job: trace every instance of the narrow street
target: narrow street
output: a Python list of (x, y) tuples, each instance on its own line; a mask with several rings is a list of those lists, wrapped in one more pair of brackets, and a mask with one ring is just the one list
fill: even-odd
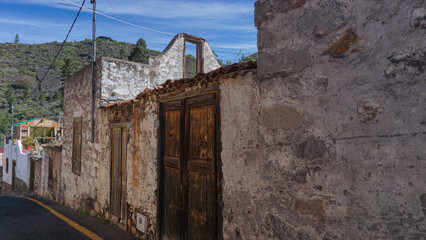
[[(44, 207), (28, 199), (17, 197), (0, 196), (0, 239), (5, 240), (11, 239), (15, 240), (26, 239), (101, 239), (136, 239), (120, 229), (109, 224), (105, 224), (100, 220), (90, 216), (81, 213), (59, 204), (49, 201), (43, 200), (43, 203), (53, 209), (52, 211), (64, 216), (67, 222), (55, 215)], [(85, 232), (93, 233), (92, 237), (88, 237)], [(80, 225), (79, 230), (75, 229), (76, 224)], [(73, 227), (70, 223), (75, 225)]]

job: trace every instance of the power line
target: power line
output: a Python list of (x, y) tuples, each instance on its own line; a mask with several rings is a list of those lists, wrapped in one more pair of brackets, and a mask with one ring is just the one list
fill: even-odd
[(41, 86), (41, 82), (44, 81), (44, 80), (48, 73), (50, 71), (59, 55), (60, 55), (61, 51), (63, 48), (71, 31), (72, 31), (74, 25), (85, 3), (85, 0), (83, 0), (83, 2), (69, 30), (64, 41), (63, 42), (57, 54), (46, 72), (43, 77), (39, 82), (39, 87)]
[[(97, 11), (94, 11), (96, 13), (103, 16), (119, 22), (132, 26), (146, 30), (159, 33), (175, 36), (176, 34), (171, 33), (157, 30), (145, 27), (135, 24), (129, 22), (116, 18), (113, 17), (106, 14), (101, 13)], [(78, 6), (77, 4), (73, 3), (74, 2), (67, 0), (63, 0), (65, 1), (76, 6)], [(85, 9), (91, 11), (93, 11), (93, 10), (89, 8), (83, 7)]]

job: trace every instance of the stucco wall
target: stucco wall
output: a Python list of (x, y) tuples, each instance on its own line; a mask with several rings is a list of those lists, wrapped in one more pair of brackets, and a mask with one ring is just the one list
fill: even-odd
[(13, 193), (18, 194), (26, 194), (28, 190), (29, 184), (29, 175), (30, 167), (29, 152), (22, 153), (23, 146), (20, 140), (17, 141), (15, 145), (11, 140), (7, 141), (5, 139), (4, 143), (5, 151), (5, 159), (8, 158), (9, 160), (9, 168), (7, 173), (6, 171), (6, 167), (3, 168), (3, 186), (7, 184), (11, 187), (12, 183), (12, 173), (13, 161), (16, 161), (16, 168), (15, 189), (10, 189), (6, 187), (2, 189), (2, 194), (9, 194)]
[[(151, 239), (156, 235), (157, 193), (157, 154), (158, 128), (154, 126), (154, 122), (157, 118), (157, 110), (158, 104), (153, 98), (152, 101), (139, 102), (111, 108), (101, 109), (100, 138), (101, 139), (100, 145), (102, 150), (98, 154), (98, 161), (102, 162), (100, 171), (103, 175), (99, 180), (98, 184), (97, 199), (94, 210), (99, 214), (106, 218), (110, 217), (109, 207), (110, 201), (110, 187), (111, 145), (111, 129), (114, 125), (128, 128), (126, 170), (124, 180), (126, 183), (126, 190), (127, 226), (127, 230), (134, 235)], [(136, 221), (135, 217), (137, 212), (146, 216), (148, 220), (148, 230), (145, 234), (136, 230)]]
[[(100, 151), (99, 138), (99, 124), (95, 124), (95, 143), (91, 143), (91, 74), (92, 68), (89, 64), (88, 66), (65, 80), (64, 103), (64, 141), (62, 149), (61, 176), (61, 187), (64, 192), (64, 203), (72, 208), (79, 209), (93, 208), (93, 202), (96, 200), (98, 188), (98, 181), (102, 174), (99, 167), (101, 160), (97, 158), (97, 152)], [(82, 116), (82, 135), (81, 170), (80, 176), (72, 172), (72, 158), (73, 136), (73, 118)], [(97, 65), (98, 73), (97, 71), (96, 88), (99, 89), (100, 75), (100, 61), (98, 60)], [(95, 121), (99, 121), (99, 108), (95, 107)], [(99, 91), (97, 91), (95, 106), (99, 106)]]
[(424, 219), (426, 199), (425, 161), (425, 94), (426, 90), (424, 24), (425, 14), (423, 1), (313, 1), (297, 0), (289, 1), (265, 0), (256, 2), (255, 20), (258, 31), (258, 46), (259, 50), (258, 71), (259, 79), (235, 81), (221, 86), (222, 142), (222, 153), (224, 184), (224, 239), (423, 239), (426, 235)]

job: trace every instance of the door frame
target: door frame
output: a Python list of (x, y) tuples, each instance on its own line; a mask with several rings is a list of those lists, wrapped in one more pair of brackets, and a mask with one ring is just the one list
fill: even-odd
[[(223, 218), (222, 214), (223, 210), (223, 198), (222, 191), (223, 193), (222, 181), (223, 179), (221, 154), (222, 150), (221, 135), (221, 125), (220, 102), (221, 98), (219, 85), (214, 85), (209, 87), (181, 93), (159, 97), (158, 102), (158, 121), (159, 119), (158, 135), (157, 170), (158, 179), (157, 184), (158, 193), (157, 195), (159, 200), (157, 206), (157, 240), (161, 240), (163, 231), (163, 211), (164, 189), (163, 190), (164, 182), (164, 163), (163, 165), (164, 157), (164, 126), (163, 112), (164, 104), (173, 101), (182, 101), (182, 105), (181, 114), (185, 114), (184, 100), (193, 97), (197, 97), (205, 95), (214, 94), (215, 102), (215, 156), (216, 164), (215, 168), (216, 172), (216, 210), (217, 208), (216, 218), (217, 240), (223, 240)], [(184, 144), (180, 147), (184, 150)], [(183, 120), (181, 124), (185, 124)]]
[[(110, 124), (110, 145), (111, 149), (110, 154), (110, 164), (109, 162), (110, 168), (110, 198), (109, 196), (110, 217), (121, 229), (126, 230), (127, 226), (128, 215), (127, 210), (127, 152), (127, 148), (129, 136), (129, 129), (131, 128), (131, 124), (126, 122), (127, 123), (118, 123)], [(127, 132), (126, 146), (126, 150), (123, 155), (124, 161), (122, 158), (122, 169), (125, 169), (122, 172), (122, 181), (121, 206), (121, 210), (122, 218), (121, 222), (118, 222), (119, 218), (112, 213), (112, 202), (113, 180), (112, 176), (113, 172), (113, 157), (112, 153), (113, 149), (113, 128), (121, 128), (120, 135), (121, 140), (122, 129), (125, 128)]]

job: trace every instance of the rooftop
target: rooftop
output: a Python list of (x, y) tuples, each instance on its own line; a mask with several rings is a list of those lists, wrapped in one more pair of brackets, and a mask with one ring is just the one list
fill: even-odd
[(223, 67), (221, 67), (208, 73), (201, 73), (192, 78), (184, 78), (177, 80), (172, 80), (170, 79), (159, 85), (155, 85), (153, 89), (146, 88), (144, 91), (138, 94), (136, 98), (117, 102), (102, 106), (102, 108), (107, 108), (130, 103), (136, 102), (136, 101), (148, 96), (153, 95), (163, 94), (178, 91), (185, 88), (191, 87), (200, 82), (217, 82), (226, 76), (229, 76), (233, 78), (239, 75), (244, 75), (249, 72), (255, 72), (257, 68), (257, 62), (250, 62), (246, 63), (238, 63)]

